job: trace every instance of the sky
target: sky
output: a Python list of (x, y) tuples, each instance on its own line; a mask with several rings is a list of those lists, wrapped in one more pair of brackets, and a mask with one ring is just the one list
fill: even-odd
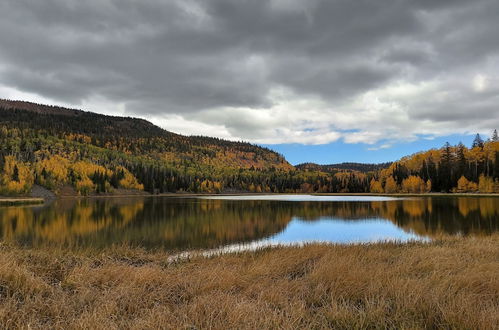
[(394, 160), (406, 154), (427, 148), (439, 147), (445, 142), (469, 141), (477, 131), (486, 137), (499, 125), (499, 1), (495, 0), (306, 0), (11, 0), (1, 0), (0, 5), (0, 97), (66, 106), (101, 113), (145, 118), (170, 131), (188, 135), (206, 135), (261, 144), (281, 152), (293, 163), (308, 161), (327, 163), (346, 161), (376, 162)]

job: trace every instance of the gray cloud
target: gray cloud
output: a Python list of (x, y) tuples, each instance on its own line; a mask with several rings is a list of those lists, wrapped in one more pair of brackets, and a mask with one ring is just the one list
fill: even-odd
[[(173, 127), (180, 132), (195, 133), (196, 123), (203, 123), (202, 133), (261, 142), (283, 142), (324, 143), (342, 137), (349, 142), (374, 142), (384, 137), (414, 138), (418, 134), (443, 134), (490, 129), (499, 125), (499, 119), (495, 115), (499, 86), (499, 3), (494, 0), (461, 1), (399, 0), (369, 1), (327, 0), (173, 0), (169, 1), (147, 0), (48, 0), (44, 1), (5, 0), (0, 3), (0, 87), (14, 95), (36, 95), (37, 99), (54, 101), (101, 112), (123, 112), (128, 115), (152, 117), (165, 128)], [(488, 121), (472, 120), (477, 115), (488, 117)]]

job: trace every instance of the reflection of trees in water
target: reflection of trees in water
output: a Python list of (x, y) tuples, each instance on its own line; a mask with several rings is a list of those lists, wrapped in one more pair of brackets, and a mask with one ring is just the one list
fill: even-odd
[(428, 198), (408, 199), (396, 201), (350, 202), (336, 202), (332, 203), (312, 202), (298, 203), (299, 207), (292, 214), (303, 220), (312, 221), (322, 218), (330, 218), (355, 221), (361, 219), (383, 218), (389, 220), (406, 231), (410, 231), (423, 236), (433, 236), (445, 234), (457, 234), (470, 235), (489, 234), (499, 230), (499, 198), (489, 197), (445, 197), (441, 198)]
[(165, 199), (148, 198), (144, 199), (126, 199), (64, 200), (57, 201), (48, 207), (37, 210), (32, 208), (0, 208), (0, 235), (4, 241), (17, 241), (35, 245), (46, 243), (101, 246), (125, 243), (147, 246), (162, 246), (172, 248), (199, 247), (213, 247), (223, 244), (260, 239), (277, 233), (283, 230), (292, 217), (292, 210), (280, 203), (237, 202), (214, 200), (197, 200)]
[(40, 208), (20, 207), (0, 208), (0, 233), (2, 240), (9, 241), (15, 240), (25, 242), (47, 241), (61, 243), (67, 243), (113, 226), (115, 230), (122, 228), (132, 221), (139, 210), (143, 207), (143, 203), (134, 203), (124, 200), (118, 203), (110, 203), (104, 200), (84, 200), (66, 199), (57, 201), (47, 207)]
[(373, 211), (370, 202), (302, 202), (298, 203), (294, 202), (288, 202), (291, 209), (293, 209), (293, 216), (305, 221), (315, 221), (321, 218), (325, 218), (325, 217), (344, 220), (358, 220), (363, 219), (376, 218), (377, 214)]
[(292, 211), (281, 203), (246, 201), (199, 200), (169, 201), (162, 199), (150, 199), (138, 217), (147, 223), (145, 226), (138, 222), (132, 224), (133, 229), (128, 232), (130, 241), (135, 241), (135, 237), (148, 237), (147, 244), (171, 247), (215, 247), (220, 245), (264, 238), (282, 231), (292, 218)]
[(492, 197), (458, 197), (456, 198), (444, 197), (442, 198), (427, 198), (383, 203), (373, 202), (373, 208), (377, 209), (380, 215), (385, 218), (389, 219), (400, 227), (414, 232), (421, 235), (432, 236), (450, 234), (474, 235), (489, 234), (499, 230), (499, 199)]
[(499, 198), (488, 198), (459, 197), (455, 198), (429, 198), (382, 202), (302, 202), (246, 201), (191, 199), (135, 198), (81, 200), (59, 200), (47, 207), (40, 208), (18, 207), (0, 208), (0, 237), (5, 241), (17, 241), (35, 245), (42, 244), (61, 244), (101, 246), (126, 243), (152, 247), (159, 246), (170, 248), (200, 248), (261, 239), (282, 231), (293, 217), (308, 221), (328, 218), (355, 221), (362, 219), (383, 218), (388, 219), (404, 230), (427, 236), (446, 234), (487, 234), (499, 230)]

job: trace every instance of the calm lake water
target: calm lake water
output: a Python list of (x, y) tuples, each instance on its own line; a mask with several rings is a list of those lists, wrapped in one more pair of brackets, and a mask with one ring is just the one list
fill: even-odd
[(105, 247), (115, 244), (127, 244), (149, 248), (164, 248), (177, 251), (193, 249), (212, 249), (235, 246), (261, 246), (279, 244), (292, 244), (317, 241), (338, 243), (371, 242), (387, 240), (428, 240), (441, 235), (486, 235), (499, 230), (499, 197), (448, 197), (396, 198), (365, 196), (253, 195), (249, 196), (208, 196), (197, 198), (142, 197), (132, 198), (61, 199), (44, 206), (0, 207), (0, 240), (34, 246), (52, 245)]

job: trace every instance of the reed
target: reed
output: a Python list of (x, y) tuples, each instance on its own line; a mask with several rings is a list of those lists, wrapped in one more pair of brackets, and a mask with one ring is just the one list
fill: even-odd
[(0, 206), (6, 206), (33, 205), (42, 204), (44, 203), (44, 199), (40, 198), (4, 198), (0, 197)]

